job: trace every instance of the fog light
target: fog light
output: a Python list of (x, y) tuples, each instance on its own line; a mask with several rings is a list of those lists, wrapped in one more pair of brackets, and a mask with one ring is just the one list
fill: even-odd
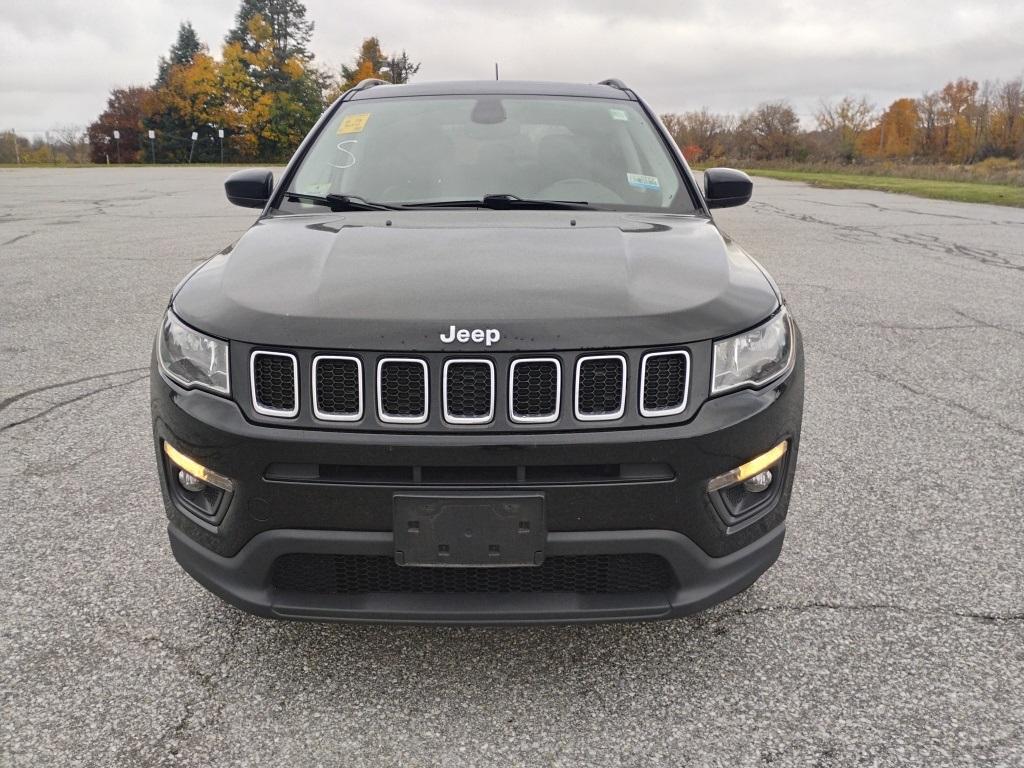
[[(779, 463), (785, 455), (788, 449), (788, 441), (783, 441), (768, 451), (754, 458), (735, 469), (711, 479), (708, 484), (708, 491), (712, 492), (733, 486), (753, 479), (760, 474)], [(771, 482), (770, 473), (766, 486)]]
[(773, 479), (773, 475), (770, 470), (766, 470), (745, 481), (743, 484), (744, 489), (752, 493), (760, 493), (769, 489)]
[[(205, 467), (198, 462), (182, 453), (165, 440), (163, 444), (164, 452), (170, 460), (174, 464), (194, 481), (199, 481), (200, 491), (203, 484), (210, 485), (230, 493), (233, 489), (233, 484), (230, 479), (216, 472)], [(179, 472), (178, 480), (186, 490), (194, 490), (185, 483), (188, 478), (183, 478)]]
[(197, 477), (182, 469), (177, 474), (178, 483), (187, 491), (192, 492), (199, 492), (205, 487), (205, 483)]

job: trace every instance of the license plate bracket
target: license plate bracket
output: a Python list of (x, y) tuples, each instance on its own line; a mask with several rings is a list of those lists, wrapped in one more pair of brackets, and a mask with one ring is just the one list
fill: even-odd
[(543, 494), (526, 494), (504, 495), (464, 493), (460, 494), (395, 494), (393, 501), (394, 556), (397, 565), (431, 567), (484, 567), (537, 566), (543, 562), (546, 531)]

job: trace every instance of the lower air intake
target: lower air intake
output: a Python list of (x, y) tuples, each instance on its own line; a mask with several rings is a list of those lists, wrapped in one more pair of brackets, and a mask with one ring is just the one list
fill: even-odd
[(675, 580), (668, 562), (654, 554), (610, 554), (548, 557), (542, 565), (533, 567), (443, 568), (398, 566), (389, 556), (291, 554), (279, 557), (273, 565), (272, 584), (279, 590), (305, 593), (328, 594), (413, 593), (490, 593), (494, 594), (537, 593), (616, 594), (666, 591), (674, 587)]

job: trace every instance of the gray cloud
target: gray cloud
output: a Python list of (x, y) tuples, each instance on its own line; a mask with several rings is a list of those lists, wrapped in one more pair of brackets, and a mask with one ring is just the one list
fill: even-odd
[[(739, 111), (766, 99), (789, 98), (808, 120), (818, 100), (853, 92), (883, 105), (899, 96), (920, 94), (960, 75), (979, 79), (1016, 77), (1024, 70), (1020, 41), (1024, 39), (1024, 6), (997, 1), (900, 3), (864, 0), (856, 4), (791, 2), (786, 0), (674, 0), (520, 0), (516, 2), (396, 0), (380, 6), (306, 0), (310, 17), (317, 23), (312, 46), (321, 65), (335, 68), (350, 59), (362, 38), (376, 33), (388, 48), (404, 48), (423, 64), (419, 79), (487, 78), (497, 60), (506, 78), (595, 81), (612, 75), (625, 79), (662, 111), (707, 107), (721, 111)], [(157, 59), (169, 47), (180, 19), (189, 18), (216, 55), (236, 9), (236, 0), (156, 0), (145, 5), (129, 0), (107, 0), (103, 4), (45, 0), (8, 7), (0, 18), (0, 129), (41, 130), (61, 124), (86, 124), (100, 112), (111, 86), (152, 81)]]

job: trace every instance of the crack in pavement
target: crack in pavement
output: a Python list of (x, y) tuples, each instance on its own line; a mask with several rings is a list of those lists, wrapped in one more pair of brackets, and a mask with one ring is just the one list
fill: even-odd
[(861, 244), (874, 240), (884, 240), (899, 245), (909, 245), (918, 247), (934, 253), (941, 253), (952, 256), (966, 258), (976, 263), (1024, 272), (1024, 264), (1018, 264), (994, 250), (969, 246), (954, 242), (947, 242), (935, 235), (915, 234), (903, 234), (891, 230), (880, 224), (880, 231), (861, 225), (842, 224), (808, 214), (799, 214), (773, 204), (762, 202), (756, 202), (751, 204), (755, 210), (802, 222), (822, 225), (831, 228), (835, 236), (846, 241)]
[(765, 614), (777, 612), (806, 612), (818, 610), (849, 611), (853, 612), (888, 611), (923, 617), (945, 617), (980, 621), (988, 623), (1012, 623), (1024, 621), (1024, 610), (1008, 612), (967, 611), (913, 608), (893, 603), (848, 603), (817, 601), (811, 601), (803, 603), (777, 604), (769, 604), (747, 608), (738, 608), (721, 612), (714, 616), (708, 616), (710, 621), (735, 616)]
[[(233, 617), (234, 628), (229, 633), (229, 640), (211, 668), (215, 671), (203, 672), (194, 665), (195, 651), (184, 651), (173, 644), (167, 643), (157, 636), (141, 639), (144, 644), (150, 640), (169, 650), (177, 656), (186, 670), (204, 691), (205, 698), (214, 703), (212, 717), (207, 723), (207, 727), (219, 721), (227, 703), (217, 698), (220, 687), (228, 677), (222, 669), (239, 646), (239, 630), (245, 618), (244, 614)], [(174, 725), (170, 727), (150, 745), (153, 749), (176, 756), (180, 753), (180, 746), (175, 742), (186, 737), (196, 717), (198, 705), (203, 697), (186, 700), (183, 714)]]
[(38, 233), (34, 231), (26, 234), (19, 235), (1, 243), (0, 242), (0, 247), (10, 245)]
[(975, 317), (961, 310), (953, 308), (953, 312), (958, 315), (977, 324), (981, 327), (985, 327), (1004, 332), (1024, 338), (1024, 332), (1014, 329), (992, 323), (980, 318)]
[(985, 226), (1024, 226), (1024, 220), (1007, 220), (981, 219), (969, 216), (946, 213), (934, 213), (907, 208), (897, 208), (885, 206), (871, 202), (848, 202), (840, 203), (827, 201), (811, 197), (802, 199), (808, 203), (827, 207), (844, 208), (859, 208), (868, 207), (881, 212), (894, 213), (899, 215), (906, 214), (937, 218), (944, 220), (957, 220), (970, 222)]
[(62, 381), (29, 389), (4, 399), (0, 401), (0, 411), (2, 411), (14, 403), (26, 397), (50, 390), (102, 378), (106, 378), (117, 375), (131, 373), (135, 373), (148, 370), (148, 366), (144, 367), (138, 367), (97, 374), (79, 378)]
[(915, 395), (961, 411), (973, 417), (990, 423), (1020, 437), (1024, 437), (1024, 429), (1015, 426), (983, 412), (977, 409), (963, 404), (958, 401), (938, 396), (930, 391), (918, 388), (892, 376), (872, 369), (859, 362), (827, 350), (816, 350), (816, 354), (825, 355), (845, 362), (884, 382), (897, 386)]
[(96, 388), (84, 393), (54, 404), (28, 417), (0, 426), (0, 434), (11, 429), (40, 419), (54, 411), (95, 395), (116, 388), (128, 386), (148, 378), (148, 374), (122, 382), (111, 384)]

